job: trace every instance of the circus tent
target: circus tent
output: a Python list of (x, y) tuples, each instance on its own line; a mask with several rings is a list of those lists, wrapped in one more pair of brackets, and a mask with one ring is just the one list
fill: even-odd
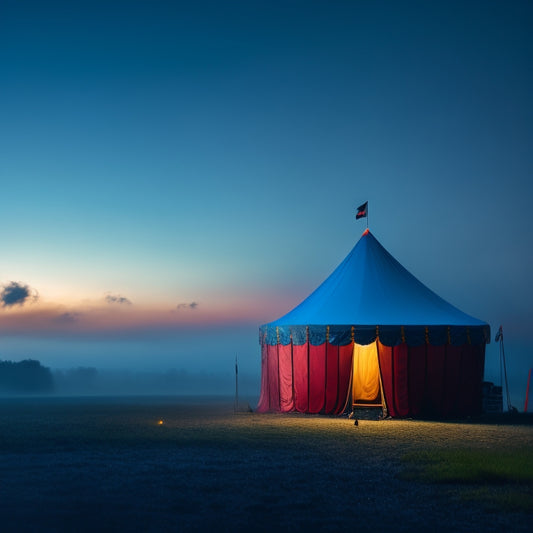
[(328, 278), (306, 299), (284, 316), (260, 327), (261, 361), (261, 392), (257, 410), (261, 412), (292, 412), (338, 414), (357, 406), (379, 406), (391, 417), (444, 416), (463, 416), (481, 412), (481, 390), (484, 371), (485, 345), (490, 340), (490, 328), (488, 324), (466, 314), (444, 300), (419, 281), (391, 256), (367, 229), (349, 254)]

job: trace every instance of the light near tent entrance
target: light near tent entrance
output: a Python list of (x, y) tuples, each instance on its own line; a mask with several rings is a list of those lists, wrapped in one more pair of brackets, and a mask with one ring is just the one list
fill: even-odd
[(382, 405), (381, 383), (380, 376), (378, 359), (377, 346), (376, 341), (368, 345), (361, 345), (354, 343), (353, 353), (352, 396), (352, 407), (358, 407), (367, 406), (376, 407)]

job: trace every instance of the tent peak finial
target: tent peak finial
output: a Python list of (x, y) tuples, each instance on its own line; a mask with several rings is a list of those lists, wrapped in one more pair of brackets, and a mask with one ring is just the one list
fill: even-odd
[(363, 232), (362, 236), (364, 236), (370, 233), (369, 229), (368, 228)]

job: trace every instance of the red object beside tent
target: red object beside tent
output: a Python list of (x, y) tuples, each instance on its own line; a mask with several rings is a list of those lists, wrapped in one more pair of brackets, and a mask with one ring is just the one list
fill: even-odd
[(481, 392), (484, 370), (485, 344), (490, 342), (490, 327), (485, 323), (462, 312), (435, 294), (407, 271), (386, 251), (367, 229), (360, 240), (341, 264), (306, 300), (281, 318), (260, 328), (262, 366), (261, 393), (257, 411), (262, 412), (290, 412), (339, 414), (354, 406), (382, 406), (387, 414), (393, 417), (442, 417), (471, 415), (481, 413)]

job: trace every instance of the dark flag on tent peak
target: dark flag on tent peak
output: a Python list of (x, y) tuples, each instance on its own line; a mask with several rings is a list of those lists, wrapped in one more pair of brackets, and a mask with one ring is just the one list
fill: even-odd
[(365, 203), (358, 207), (357, 210), (356, 216), (356, 220), (360, 218), (367, 217), (368, 213), (368, 202), (365, 202)]

